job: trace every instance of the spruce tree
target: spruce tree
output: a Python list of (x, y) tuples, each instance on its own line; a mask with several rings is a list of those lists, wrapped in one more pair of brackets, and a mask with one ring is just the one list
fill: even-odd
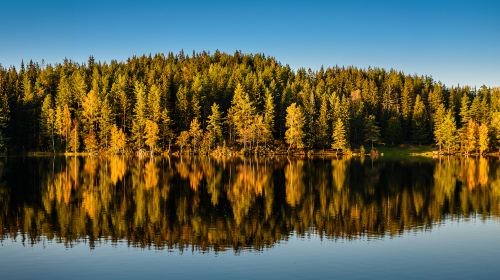
[(286, 127), (287, 129), (285, 133), (285, 140), (288, 145), (288, 151), (294, 147), (300, 149), (304, 147), (303, 139), (304, 135), (303, 127), (305, 122), (303, 113), (301, 107), (296, 104), (297, 103), (293, 103), (287, 108), (286, 123)]
[(372, 151), (374, 147), (374, 143), (380, 141), (380, 129), (377, 123), (374, 115), (370, 115), (366, 117), (364, 124), (364, 141), (371, 144)]
[(340, 150), (341, 152), (345, 150), (347, 147), (347, 142), (345, 129), (341, 119), (339, 118), (338, 117), (334, 127), (332, 137), (333, 140), (332, 145), (332, 149), (334, 149), (336, 153)]
[(222, 118), (218, 103), (213, 103), (212, 107), (211, 108), (211, 113), (208, 117), (207, 126), (207, 130), (210, 134), (211, 139), (210, 140), (210, 147), (211, 145), (215, 145), (217, 146), (220, 142), (222, 138)]
[(413, 142), (420, 144), (427, 142), (428, 136), (428, 129), (427, 124), (428, 126), (427, 113), (425, 107), (425, 105), (421, 99), (420, 95), (417, 95), (414, 106), (413, 110), (412, 119), (412, 124), (411, 129)]

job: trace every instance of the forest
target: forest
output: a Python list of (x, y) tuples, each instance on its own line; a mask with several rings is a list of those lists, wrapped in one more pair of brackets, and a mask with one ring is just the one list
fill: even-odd
[(159, 153), (168, 152), (199, 154), (236, 152), (260, 154), (317, 150), (326, 150), (344, 153), (364, 147), (411, 145), (433, 145), (442, 153), (480, 154), (497, 152), (500, 148), (500, 88), (457, 86), (449, 87), (429, 76), (408, 75), (394, 69), (344, 67), (336, 66), (314, 70), (302, 68), (295, 70), (271, 57), (260, 54), (246, 54), (239, 51), (229, 54), (218, 51), (187, 54), (181, 51), (177, 54), (170, 53), (132, 57), (124, 61), (96, 62), (92, 56), (84, 63), (80, 64), (67, 59), (54, 65), (34, 62), (24, 63), (18, 68), (0, 66), (0, 149), (3, 154), (20, 154), (32, 152), (75, 153)]

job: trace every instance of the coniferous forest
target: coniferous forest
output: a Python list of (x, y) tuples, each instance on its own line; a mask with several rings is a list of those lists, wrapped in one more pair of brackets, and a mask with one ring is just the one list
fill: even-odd
[(429, 76), (408, 75), (398, 71), (375, 68), (362, 69), (336, 66), (317, 70), (303, 69), (294, 70), (273, 58), (259, 54), (247, 54), (237, 51), (232, 55), (217, 51), (212, 54), (205, 52), (133, 57), (124, 62), (112, 61), (108, 63), (97, 62), (91, 56), (87, 63), (81, 64), (67, 60), (59, 64), (22, 63), (19, 69), (0, 67), (0, 146), (2, 153), (16, 154), (41, 151), (52, 152), (105, 152), (116, 153), (149, 152), (209, 153), (231, 151), (240, 151), (260, 153), (330, 149), (339, 152), (362, 147), (395, 146), (402, 144), (433, 145), (443, 153), (477, 154), (497, 151), (500, 147), (500, 88), (447, 86)]

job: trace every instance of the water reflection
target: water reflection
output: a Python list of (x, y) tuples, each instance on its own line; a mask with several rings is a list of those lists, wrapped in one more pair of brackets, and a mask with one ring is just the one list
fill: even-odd
[(309, 160), (282, 158), (271, 160), (250, 159), (226, 161), (218, 161), (208, 158), (185, 158), (181, 159), (159, 158), (152, 159), (87, 157), (83, 158), (7, 158), (0, 161), (0, 238), (13, 238), (28, 243), (35, 243), (45, 238), (62, 242), (69, 246), (84, 240), (92, 246), (101, 240), (126, 241), (130, 246), (205, 250), (244, 249), (261, 249), (287, 239), (291, 233), (302, 235), (314, 232), (322, 237), (351, 239), (366, 236), (375, 238), (390, 235), (398, 235), (410, 230), (428, 229), (446, 219), (459, 219), (475, 216), (482, 218), (498, 217), (500, 210), (500, 169), (497, 161), (481, 158), (405, 161), (367, 160), (363, 162), (345, 159), (323, 160)]

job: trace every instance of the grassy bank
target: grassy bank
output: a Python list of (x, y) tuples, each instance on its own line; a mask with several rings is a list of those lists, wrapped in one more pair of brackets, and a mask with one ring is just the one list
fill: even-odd
[[(300, 157), (304, 158), (321, 157), (359, 157), (360, 153), (359, 149), (355, 149), (344, 155), (340, 153), (336, 154), (333, 150), (329, 149), (319, 150), (297, 150), (289, 152), (285, 150), (269, 150), (262, 154), (256, 153), (245, 154), (241, 151), (227, 149), (223, 151), (215, 150), (209, 156), (222, 158), (245, 157)], [(408, 158), (432, 158), (438, 156), (436, 147), (428, 145), (417, 146), (409, 145), (400, 145), (402, 146), (390, 147), (379, 146), (374, 148), (379, 152), (371, 155), (369, 149), (366, 150), (366, 156), (389, 158), (397, 158), (401, 159)], [(62, 153), (40, 152), (28, 152), (30, 153), (11, 155), (0, 155), (3, 156), (30, 156), (35, 157), (58, 156), (108, 156), (113, 154), (109, 152), (92, 153), (84, 152), (74, 153), (70, 152)], [(178, 157), (182, 155), (177, 151), (172, 152), (156, 153), (154, 155), (160, 155)], [(130, 156), (149, 157), (151, 153), (135, 153), (129, 152), (124, 155)], [(488, 156), (494, 156), (498, 157), (498, 153), (492, 153)], [(475, 153), (468, 156), (477, 156)], [(461, 154), (456, 154), (456, 156), (464, 156)]]
[(383, 157), (403, 158), (406, 157), (425, 157), (429, 158), (437, 156), (432, 152), (436, 150), (429, 146), (399, 146), (397, 147), (377, 147)]

